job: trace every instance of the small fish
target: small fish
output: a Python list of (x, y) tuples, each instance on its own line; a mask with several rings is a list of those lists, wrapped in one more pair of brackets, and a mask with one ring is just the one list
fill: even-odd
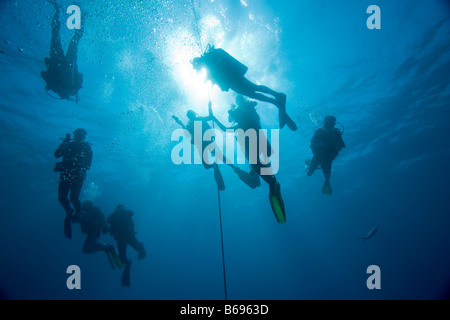
[(363, 236), (362, 238), (364, 241), (364, 242), (375, 235), (376, 234), (378, 229), (376, 228), (378, 227), (373, 227), (364, 238)]

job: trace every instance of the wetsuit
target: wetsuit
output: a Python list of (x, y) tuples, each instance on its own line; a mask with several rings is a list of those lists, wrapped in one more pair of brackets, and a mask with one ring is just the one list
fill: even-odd
[(322, 128), (318, 128), (315, 132), (311, 141), (311, 149), (313, 153), (313, 157), (310, 163), (307, 174), (311, 176), (318, 167), (321, 166), (326, 181), (330, 180), (332, 162), (337, 156), (340, 150), (345, 147), (341, 132), (335, 128), (328, 129)]
[[(71, 215), (72, 211), (70, 204), (71, 201), (77, 212), (79, 212), (81, 207), (81, 203), (79, 199), (80, 194), (86, 175), (86, 171), (91, 167), (93, 152), (88, 142), (80, 141), (73, 141), (69, 142), (65, 140), (54, 153), (54, 157), (58, 158), (62, 157), (62, 161), (58, 167), (57, 171), (60, 171), (59, 185), (58, 190), (58, 199), (65, 210), (67, 215)], [(70, 202), (68, 198), (69, 193), (70, 191)]]

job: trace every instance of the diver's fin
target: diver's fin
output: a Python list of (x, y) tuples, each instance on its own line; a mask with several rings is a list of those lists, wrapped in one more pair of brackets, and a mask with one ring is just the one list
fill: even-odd
[(66, 217), (64, 223), (64, 235), (69, 239), (71, 239), (72, 235), (72, 224), (71, 226), (72, 215), (74, 211), (71, 207), (70, 210), (70, 211), (66, 213)]
[(115, 249), (112, 245), (109, 245), (105, 252), (106, 252), (109, 263), (113, 270), (116, 266), (120, 269), (124, 267), (125, 264), (122, 261), (117, 253)]
[(131, 260), (128, 260), (126, 263), (124, 270), (122, 274), (122, 282), (121, 280), (122, 286), (124, 286), (130, 287), (130, 276)]
[(331, 195), (332, 193), (332, 189), (330, 184), (326, 182), (325, 182), (322, 188), (322, 193), (326, 195)]
[(287, 117), (286, 110), (286, 95), (282, 93), (281, 93), (278, 100), (277, 104), (279, 111), (279, 125), (280, 129), (283, 129), (284, 125), (285, 127)]
[(55, 9), (60, 9), (61, 7), (61, 5), (54, 0), (49, 0), (47, 1), (55, 7)]
[(138, 256), (138, 260), (141, 260), (147, 257), (147, 254), (145, 249), (143, 243), (141, 243), (139, 244), (140, 248), (139, 246)]
[(71, 239), (72, 235), (71, 218), (67, 217), (66, 216), (64, 223), (64, 234), (66, 238)]
[(297, 126), (295, 122), (286, 114), (285, 115), (285, 122), (288, 127), (293, 131), (296, 131), (297, 130)]
[(279, 125), (280, 129), (283, 129), (286, 123), (286, 113), (284, 112), (280, 109), (279, 110)]
[(275, 188), (275, 192), (271, 194), (269, 194), (269, 198), (271, 206), (276, 218), (278, 223), (285, 223), (286, 221), (284, 202), (281, 196), (280, 186), (278, 182)]
[(286, 108), (286, 95), (284, 94), (280, 94), (277, 104), (279, 111), (279, 125), (280, 129), (283, 129), (286, 124), (291, 130), (295, 131), (297, 130), (297, 126), (293, 120), (287, 115)]
[(220, 191), (224, 191), (225, 190), (225, 186), (224, 181), (218, 166), (219, 165), (215, 164), (214, 169), (214, 177), (217, 184), (218, 188)]
[(108, 261), (110, 265), (113, 270), (115, 269), (115, 263), (112, 252), (108, 247), (105, 252), (107, 256)]
[(307, 159), (306, 161), (305, 159), (305, 169), (306, 173), (308, 173), (310, 164), (311, 164), (311, 159)]
[(119, 256), (115, 251), (114, 249), (112, 256), (114, 260), (114, 261), (119, 269), (123, 268), (125, 265), (125, 263), (121, 260)]

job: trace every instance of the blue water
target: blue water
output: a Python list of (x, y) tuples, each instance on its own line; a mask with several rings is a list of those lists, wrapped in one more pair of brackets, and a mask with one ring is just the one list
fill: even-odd
[[(286, 205), (287, 223), (278, 225), (269, 206), (267, 183), (252, 191), (226, 166), (221, 167), (227, 190), (220, 193), (228, 299), (436, 299), (448, 296), (450, 280), (450, 226), (448, 181), (450, 177), (450, 86), (450, 4), (445, 0), (271, 1), (267, 0), (121, 1), (79, 1), (86, 30), (79, 44), (78, 65), (85, 77), (79, 103), (55, 100), (46, 94), (40, 72), (45, 69), (43, 58), (48, 56), (53, 7), (43, 1), (0, 1), (0, 166), (0, 296), (6, 299), (224, 299), (224, 292), (217, 192), (212, 172), (199, 165), (174, 165), (171, 160), (171, 134), (177, 127), (170, 115), (175, 114), (185, 122), (187, 108), (206, 115), (209, 92), (216, 116), (226, 123), (227, 110), (235, 95), (209, 86), (194, 74), (189, 63), (209, 43), (224, 48), (249, 67), (248, 78), (287, 93), (287, 111), (300, 127), (294, 132), (285, 127), (280, 133), (280, 169), (277, 175)], [(91, 200), (108, 215), (119, 202), (133, 211), (138, 239), (144, 243), (149, 257), (138, 262), (136, 252), (129, 248), (128, 255), (133, 260), (130, 288), (120, 286), (121, 270), (111, 270), (103, 253), (86, 255), (81, 252), (84, 236), (75, 224), (72, 241), (63, 237), (64, 212), (57, 200), (58, 175), (53, 172), (53, 153), (63, 136), (79, 127), (85, 128), (95, 156), (80, 198)], [(345, 148), (332, 165), (333, 196), (322, 195), (322, 172), (306, 177), (303, 161), (311, 157), (309, 142), (322, 117), (332, 113), (345, 127)], [(264, 128), (278, 128), (277, 110), (267, 103), (257, 104)], [(68, 265), (78, 265), (81, 270), (81, 290), (69, 290), (66, 285)], [(368, 30), (366, 7), (374, 4), (381, 8), (381, 29)], [(366, 283), (369, 265), (379, 265), (381, 272), (381, 289), (368, 290)], [(73, 32), (64, 27), (60, 29), (64, 50)], [(373, 227), (379, 227), (376, 235), (364, 243), (361, 239)], [(102, 241), (115, 243), (110, 235), (103, 235)], [(60, 0), (65, 9), (73, 2)], [(62, 22), (70, 16), (62, 12)]]

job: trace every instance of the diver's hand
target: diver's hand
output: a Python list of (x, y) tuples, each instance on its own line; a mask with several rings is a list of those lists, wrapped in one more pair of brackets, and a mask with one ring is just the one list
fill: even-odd
[(176, 123), (180, 125), (184, 130), (185, 128), (184, 124), (180, 121), (178, 117), (174, 115), (172, 115), (172, 117), (175, 121)]
[(70, 141), (71, 137), (72, 136), (68, 133), (67, 133), (64, 140), (62, 141), (66, 143)]
[(212, 103), (210, 100), (208, 103), (209, 116), (214, 117), (212, 109)]

